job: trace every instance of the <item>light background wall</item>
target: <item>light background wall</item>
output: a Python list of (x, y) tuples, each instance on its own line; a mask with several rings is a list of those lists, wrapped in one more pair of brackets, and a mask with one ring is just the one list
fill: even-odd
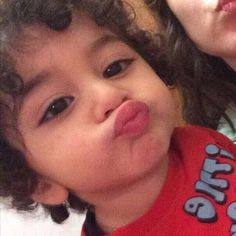
[(68, 236), (80, 236), (81, 226), (82, 228), (82, 223), (84, 219), (84, 215), (80, 215), (72, 213), (67, 221), (63, 225), (59, 225), (53, 222), (49, 216), (46, 216), (44, 212), (40, 209), (34, 214), (30, 213), (22, 214), (16, 213), (15, 210), (5, 209), (0, 204), (0, 236)]

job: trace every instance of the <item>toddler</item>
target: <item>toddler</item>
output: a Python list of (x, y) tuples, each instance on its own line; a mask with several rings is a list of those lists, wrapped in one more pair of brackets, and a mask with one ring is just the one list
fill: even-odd
[(67, 216), (67, 208), (73, 208), (81, 211), (88, 210), (82, 233), (87, 236), (108, 235), (190, 235), (235, 235), (235, 162), (236, 146), (225, 137), (209, 129), (192, 126), (174, 129), (175, 113), (173, 101), (168, 86), (175, 83), (165, 73), (166, 69), (161, 52), (161, 45), (146, 33), (138, 29), (130, 17), (126, 2), (105, 0), (66, 0), (44, 1), (9, 0), (2, 1), (0, 6), (1, 18), (0, 32), (1, 42), (0, 86), (1, 90), (0, 159), (0, 194), (4, 197), (12, 196), (13, 205), (19, 209), (32, 209), (37, 204), (43, 204), (50, 212), (55, 221), (62, 222)]

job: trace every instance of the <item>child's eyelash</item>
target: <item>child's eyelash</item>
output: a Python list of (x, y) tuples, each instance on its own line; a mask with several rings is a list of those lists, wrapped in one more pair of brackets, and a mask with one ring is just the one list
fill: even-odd
[(136, 59), (132, 58), (123, 58), (125, 59), (120, 59), (113, 62), (107, 66), (103, 72), (103, 77), (105, 78), (109, 78), (115, 76), (120, 73), (121, 73), (126, 70), (131, 63)]
[(68, 108), (73, 101), (74, 99), (74, 97), (70, 96), (63, 96), (65, 97), (60, 97), (55, 99), (48, 107), (44, 113), (42, 118), (41, 118), (39, 123), (41, 124), (49, 121), (61, 113)]

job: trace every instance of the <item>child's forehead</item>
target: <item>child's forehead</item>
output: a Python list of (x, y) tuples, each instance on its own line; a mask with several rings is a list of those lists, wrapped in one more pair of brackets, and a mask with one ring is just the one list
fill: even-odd
[(14, 48), (16, 49), (13, 56), (17, 59), (18, 56), (26, 55), (33, 52), (38, 53), (42, 50), (47, 50), (47, 47), (53, 48), (52, 47), (57, 44), (65, 45), (76, 41), (80, 44), (84, 44), (87, 45), (92, 44), (95, 40), (100, 38), (104, 35), (109, 35), (115, 38), (120, 38), (108, 29), (108, 28), (99, 26), (87, 15), (82, 12), (76, 11), (72, 16), (72, 20), (70, 25), (65, 29), (61, 31), (56, 31), (43, 24), (38, 24), (30, 26), (26, 26), (23, 30), (23, 33), (19, 35), (18, 39)]
[[(13, 54), (15, 61), (15, 69), (19, 75), (23, 78), (25, 82), (31, 79), (36, 74), (41, 74), (40, 71), (50, 71), (54, 68), (56, 68), (61, 61), (61, 54), (64, 54), (63, 58), (67, 57), (67, 62), (71, 61), (75, 54), (80, 58), (86, 58), (86, 60), (92, 59), (94, 57), (99, 55), (106, 48), (106, 53), (108, 50), (108, 45), (114, 49), (114, 43), (121, 43), (122, 40), (108, 29), (97, 25), (92, 19), (83, 14), (77, 14), (73, 16), (71, 24), (67, 29), (58, 32), (43, 25), (37, 25), (33, 27), (28, 27), (26, 28), (22, 38), (22, 45), (18, 45), (20, 49), (15, 51)], [(69, 54), (74, 51), (74, 54)], [(65, 58), (63, 60), (65, 64)], [(24, 40), (24, 35), (26, 36)]]

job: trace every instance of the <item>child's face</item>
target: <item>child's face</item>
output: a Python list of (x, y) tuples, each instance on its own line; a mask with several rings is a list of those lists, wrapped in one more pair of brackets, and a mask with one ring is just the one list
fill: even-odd
[[(231, 1), (211, 0), (166, 0), (169, 6), (181, 23), (185, 29), (190, 38), (194, 41), (199, 48), (207, 53), (217, 56), (225, 58), (230, 57), (235, 57), (236, 53), (236, 24), (235, 26), (236, 18), (236, 2), (232, 0)], [(232, 7), (230, 11), (223, 10), (223, 2), (231, 4)], [(224, 4), (224, 7), (229, 5)]]
[(141, 57), (108, 30), (97, 26), (87, 16), (81, 16), (74, 19), (70, 27), (65, 32), (55, 32), (40, 26), (25, 31), (32, 36), (23, 50), (15, 53), (17, 71), (23, 78), (27, 88), (23, 100), (19, 117), (19, 127), (27, 148), (26, 156), (32, 168), (42, 175), (70, 189), (86, 200), (93, 201), (93, 196), (115, 188), (125, 186), (136, 181), (157, 169), (166, 158), (174, 121), (174, 109), (172, 99), (167, 87)]

